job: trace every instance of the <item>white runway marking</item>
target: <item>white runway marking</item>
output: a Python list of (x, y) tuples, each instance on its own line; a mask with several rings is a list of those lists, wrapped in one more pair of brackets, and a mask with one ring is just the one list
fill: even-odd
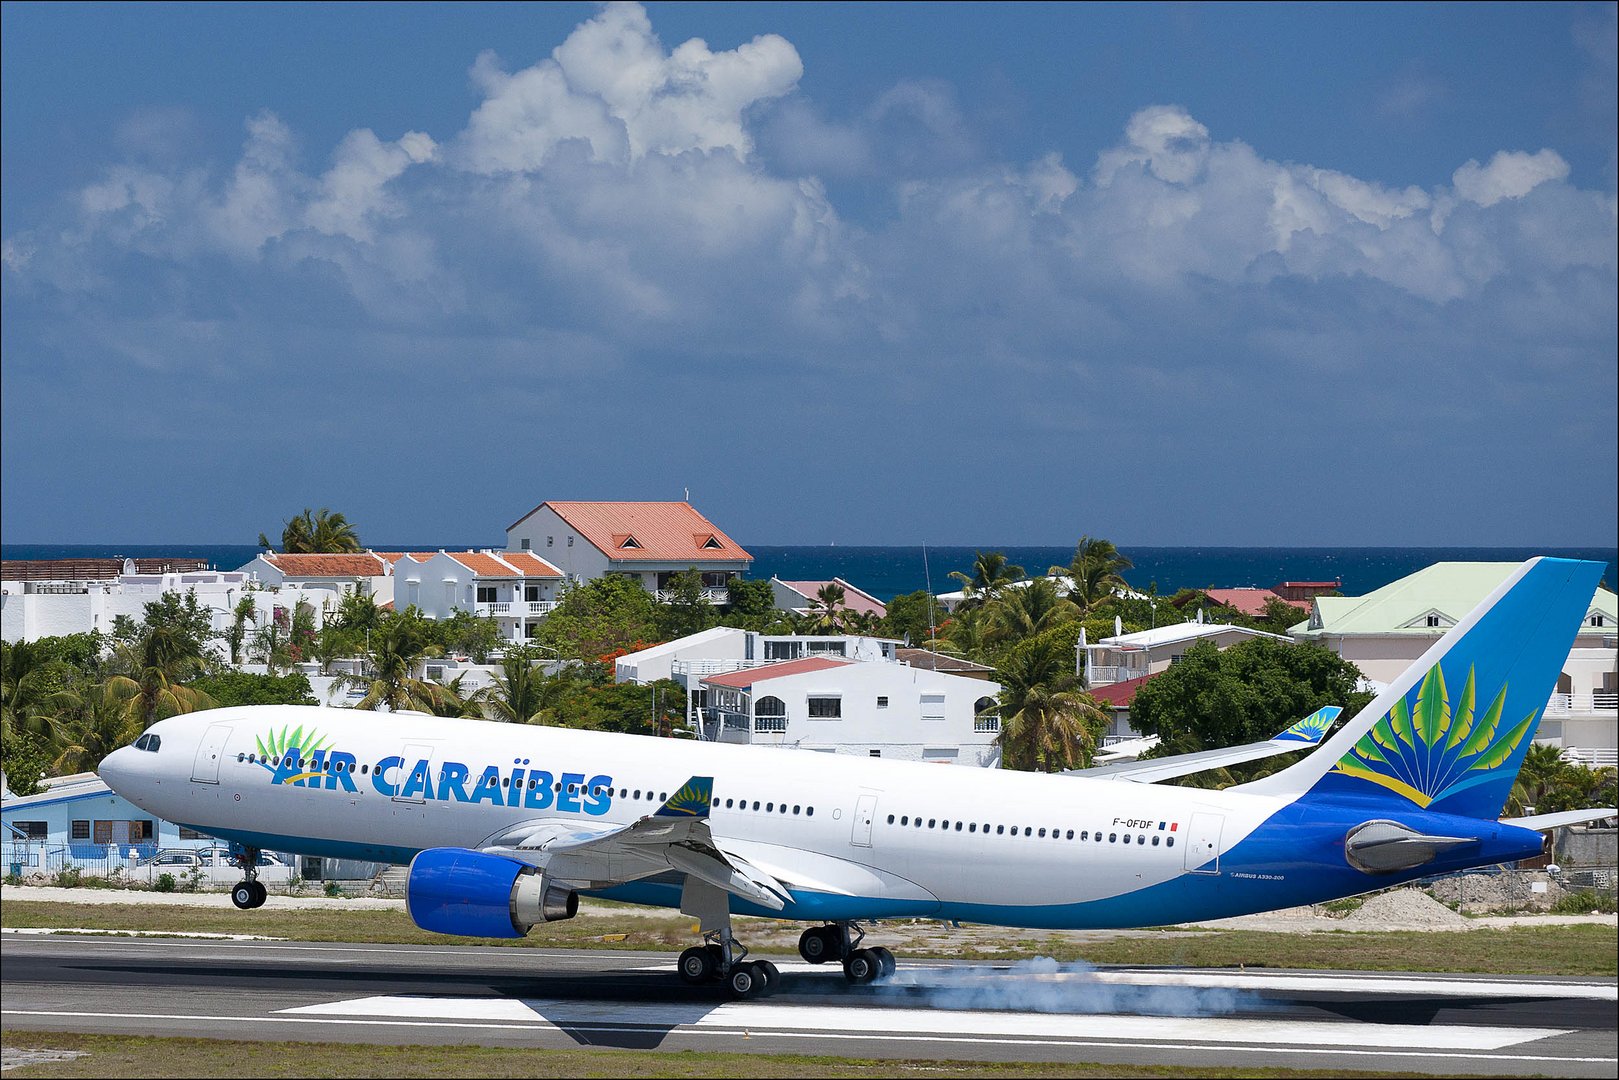
[(280, 1010), (281, 1015), (340, 1016), (375, 1018), (528, 1021), (563, 1027), (590, 1024), (742, 1029), (752, 1031), (935, 1034), (1045, 1040), (1164, 1040), (1235, 1044), (1276, 1043), (1354, 1048), (1404, 1049), (1497, 1050), (1568, 1032), (1561, 1029), (1399, 1025), (1259, 1019), (1158, 1017), (810, 1006), (726, 1003), (716, 1005), (643, 1003), (594, 1003), (544, 999), (528, 1000), (386, 995)]

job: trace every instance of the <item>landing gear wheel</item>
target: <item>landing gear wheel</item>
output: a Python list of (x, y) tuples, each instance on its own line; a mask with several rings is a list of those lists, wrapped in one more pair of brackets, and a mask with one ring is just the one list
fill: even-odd
[(858, 949), (851, 953), (843, 962), (845, 976), (850, 983), (857, 985), (869, 984), (878, 977), (882, 966), (879, 957), (870, 949)]
[(778, 968), (774, 963), (766, 960), (752, 962), (758, 973), (763, 979), (765, 985), (761, 996), (772, 996), (780, 989), (782, 977)]
[(693, 986), (711, 981), (717, 974), (717, 969), (710, 951), (705, 945), (685, 949), (678, 961), (678, 972), (683, 981)]
[(257, 882), (244, 881), (239, 883), (232, 889), (231, 898), (234, 905), (239, 909), (246, 910), (256, 907), (258, 901)]
[(880, 965), (879, 978), (886, 979), (892, 976), (898, 967), (894, 956), (890, 950), (885, 947), (876, 946), (868, 950), (878, 958)]
[(812, 964), (821, 964), (836, 958), (837, 950), (837, 940), (828, 927), (814, 927), (804, 931), (799, 940), (798, 949), (800, 956), (806, 961)]
[(727, 985), (732, 997), (740, 1000), (760, 997), (765, 992), (767, 976), (760, 973), (755, 963), (743, 963), (735, 966), (727, 978)]
[(251, 905), (252, 908), (262, 907), (267, 900), (268, 894), (267, 887), (260, 881), (254, 880), (249, 883), (254, 893), (254, 899)]

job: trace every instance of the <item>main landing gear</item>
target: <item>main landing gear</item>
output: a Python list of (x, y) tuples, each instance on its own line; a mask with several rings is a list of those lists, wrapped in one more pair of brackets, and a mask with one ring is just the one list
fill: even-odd
[(241, 867), (244, 873), (244, 880), (240, 882), (232, 889), (231, 898), (234, 905), (239, 909), (247, 910), (261, 907), (267, 900), (267, 888), (257, 880), (257, 865), (260, 852), (257, 848), (246, 848), (233, 853), (235, 860)]
[(880, 946), (865, 948), (859, 946), (865, 934), (856, 922), (840, 922), (806, 930), (801, 936), (798, 948), (801, 957), (812, 965), (841, 960), (845, 976), (851, 984), (862, 985), (892, 976), (897, 968), (892, 951)]
[(736, 940), (732, 932), (728, 893), (711, 884), (687, 874), (682, 894), (681, 911), (698, 919), (705, 944), (684, 950), (678, 961), (677, 968), (681, 979), (692, 986), (722, 981), (732, 998), (740, 1000), (760, 998), (774, 993), (781, 985), (781, 975), (776, 965), (767, 960), (747, 961), (748, 949)]

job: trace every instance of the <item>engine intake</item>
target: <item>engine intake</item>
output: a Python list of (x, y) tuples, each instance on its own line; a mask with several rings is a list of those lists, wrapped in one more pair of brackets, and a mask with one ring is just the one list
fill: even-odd
[(1356, 869), (1369, 874), (1386, 874), (1415, 868), (1432, 861), (1442, 853), (1454, 847), (1478, 843), (1478, 838), (1425, 835), (1397, 822), (1385, 820), (1374, 820), (1362, 824), (1349, 831), (1345, 839), (1345, 858)]
[(463, 848), (435, 848), (422, 851), (411, 861), (406, 886), (407, 911), (415, 924), (424, 930), (453, 935), (499, 938), (523, 937), (537, 923), (571, 918), (578, 913), (578, 893), (548, 881), (542, 871), (517, 860)]

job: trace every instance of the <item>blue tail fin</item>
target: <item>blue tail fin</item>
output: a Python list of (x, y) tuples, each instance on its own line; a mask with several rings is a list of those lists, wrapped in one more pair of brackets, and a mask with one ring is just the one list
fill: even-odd
[(1286, 770), (1241, 788), (1251, 793), (1362, 800), (1494, 820), (1500, 814), (1605, 567), (1600, 563), (1541, 558), (1526, 562), (1472, 612), (1445, 635), (1371, 703), (1309, 757)]

